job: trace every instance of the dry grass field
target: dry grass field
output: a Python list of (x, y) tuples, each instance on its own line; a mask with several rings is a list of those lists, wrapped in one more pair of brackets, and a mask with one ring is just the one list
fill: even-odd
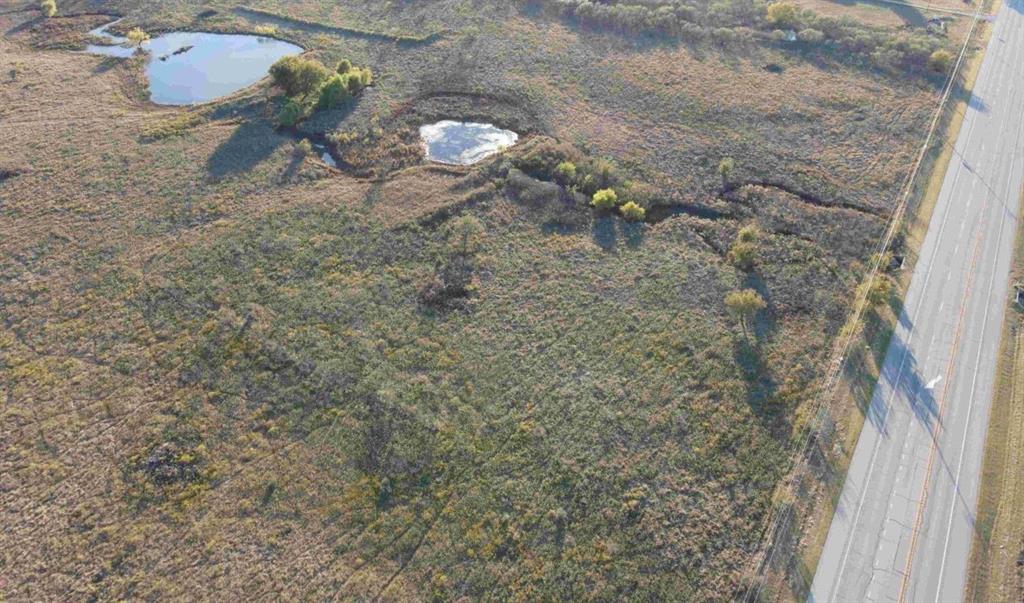
[[(535, 600), (726, 600), (743, 589), (779, 480), (786, 476), (823, 363), (937, 102), (939, 76), (881, 68), (758, 36), (725, 42), (609, 32), (551, 12), (540, 3), (435, 0), (419, 3), (351, 1), (66, 1), (52, 20), (19, 1), (0, 0), (0, 515), (0, 600), (148, 599)], [(197, 109), (161, 107), (148, 103), (142, 58), (116, 60), (74, 52), (106, 15), (124, 15), (126, 28), (247, 32), (266, 24), (328, 65), (344, 58), (373, 68), (377, 83), (343, 108), (320, 112), (292, 129), (274, 127), (282, 98), (267, 80)], [(414, 138), (418, 125), (445, 118), (486, 120), (521, 133), (520, 145), (470, 168), (425, 164)], [(594, 211), (551, 173), (565, 159), (607, 180), (648, 210), (642, 223)], [(460, 219), (469, 216), (484, 226), (470, 255), (473, 275), (465, 294), (447, 304), (427, 303), (424, 292), (457, 252)], [(742, 325), (722, 303), (729, 291), (749, 288), (761, 293), (768, 306)], [(742, 227), (756, 225), (756, 262), (739, 268), (731, 251)], [(293, 151), (304, 136), (330, 144), (340, 169)], [(725, 156), (736, 162), (725, 183), (716, 168)]]

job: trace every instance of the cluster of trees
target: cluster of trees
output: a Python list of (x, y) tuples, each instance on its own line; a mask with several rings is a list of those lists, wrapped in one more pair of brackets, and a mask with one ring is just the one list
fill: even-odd
[(333, 72), (318, 61), (297, 56), (288, 56), (277, 61), (269, 70), (273, 83), (284, 91), (289, 98), (279, 114), (278, 119), (281, 125), (292, 126), (304, 117), (310, 110), (329, 109), (339, 106), (373, 83), (373, 74), (369, 68), (354, 67), (348, 59), (340, 61)]
[(590, 205), (599, 211), (619, 213), (625, 220), (638, 223), (646, 218), (646, 211), (643, 204), (646, 188), (624, 178), (615, 165), (606, 159), (586, 157), (569, 145), (552, 141), (541, 141), (521, 151), (516, 158), (516, 167), (534, 178), (559, 184), (571, 193), (582, 193), (590, 198)]
[(796, 39), (804, 48), (813, 47), (832, 51), (838, 57), (855, 59), (883, 69), (904, 71), (947, 70), (943, 53), (931, 58), (941, 50), (946, 53), (944, 40), (925, 31), (904, 31), (896, 32), (868, 26), (853, 19), (828, 17), (800, 7), (788, 0), (777, 1), (769, 4), (755, 0), (721, 0), (711, 3), (675, 0), (545, 0), (548, 9), (586, 25), (623, 33), (665, 35), (696, 40), (712, 39), (722, 41), (768, 36), (790, 41), (788, 31), (796, 32)]
[(593, 196), (599, 190), (609, 188), (623, 189), (628, 188), (629, 184), (613, 163), (604, 159), (586, 157), (569, 144), (547, 139), (540, 139), (521, 150), (514, 160), (517, 168), (535, 178), (551, 182), (555, 182), (572, 191), (578, 191), (588, 196)]
[(945, 41), (926, 32), (901, 31), (897, 32), (869, 28), (852, 19), (821, 16), (813, 11), (801, 8), (788, 0), (782, 0), (766, 5), (764, 22), (766, 26), (778, 34), (785, 30), (796, 31), (798, 41), (808, 44), (819, 44), (827, 42), (829, 47), (844, 56), (855, 56), (867, 60), (873, 65), (883, 69), (921, 72), (930, 69), (945, 72), (950, 63), (942, 64), (942, 56), (951, 55), (945, 48)]
[(629, 4), (616, 2), (608, 3), (585, 0), (549, 0), (548, 4), (559, 13), (588, 25), (612, 30), (622, 33), (652, 33), (693, 38), (706, 36), (709, 30), (700, 23), (701, 10), (696, 7), (679, 2), (637, 0)]
[(617, 192), (611, 188), (606, 189), (602, 189), (594, 193), (591, 201), (591, 205), (599, 210), (610, 211), (618, 210), (621, 216), (628, 221), (633, 222), (642, 221), (646, 213), (645, 209), (634, 201), (620, 202)]
[(324, 108), (330, 108), (340, 104), (350, 97), (355, 95), (364, 88), (372, 83), (372, 72), (367, 68), (354, 67), (346, 58), (337, 65), (335, 73), (328, 78), (321, 86), (319, 100), (319, 107)]

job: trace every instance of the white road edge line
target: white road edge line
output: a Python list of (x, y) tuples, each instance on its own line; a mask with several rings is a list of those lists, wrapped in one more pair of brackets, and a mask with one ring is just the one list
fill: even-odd
[[(880, 433), (872, 452), (872, 456), (868, 468), (868, 473), (862, 488), (854, 518), (851, 524), (850, 536), (853, 534), (860, 517), (870, 478), (874, 470), (878, 452), (882, 439)], [(896, 382), (886, 404), (886, 411), (890, 408), (893, 399), (897, 393), (899, 384), (903, 376), (903, 369), (910, 350), (910, 345), (915, 326), (913, 322), (908, 330), (908, 341), (899, 365)], [(829, 601), (835, 601), (844, 575), (853, 539), (851, 537), (847, 539), (843, 555), (840, 561), (834, 588), (830, 594)], [(934, 267), (932, 263), (937, 253), (939, 246), (937, 243), (933, 249), (925, 277), (923, 288), (925, 291)], [(963, 147), (967, 146), (973, 133), (977, 112), (970, 112), (971, 108), (968, 104), (968, 112), (971, 119)], [(947, 209), (943, 216), (937, 239), (941, 240), (950, 211), (947, 203)], [(951, 194), (963, 171), (963, 165), (961, 161), (957, 166), (951, 190)], [(925, 298), (921, 296), (915, 308), (915, 315), (919, 312)], [(965, 41), (958, 63), (958, 67), (966, 52), (967, 43)], [(977, 23), (980, 12), (980, 4), (978, 11), (975, 15), (972, 25), (972, 30)], [(953, 143), (954, 152), (959, 141), (959, 135), (958, 140)], [(952, 80), (947, 95), (952, 90)], [(970, 41), (970, 34), (966, 40)]]
[[(979, 343), (975, 364), (975, 370), (972, 378), (971, 391), (968, 404), (967, 419), (961, 444), (957, 470), (954, 481), (954, 493), (959, 489), (959, 485), (963, 461), (963, 457), (970, 426), (975, 397), (975, 391), (978, 373), (977, 367), (979, 363), (983, 346)], [(958, 499), (954, 496), (950, 510), (937, 584), (935, 603), (940, 603), (943, 576), (948, 556), (949, 539)], [(988, 292), (981, 330), (981, 336), (983, 340), (987, 323), (993, 288), (991, 285)], [(1000, 248), (1006, 219), (1004, 217), (1000, 222), (996, 248)], [(1012, 167), (1007, 177), (1007, 195), (1014, 195), (1010, 188), (1014, 171)], [(1024, 121), (1020, 121), (1016, 140), (1019, 145)], [(992, 282), (994, 286), (997, 275), (993, 274)], [(1019, 198), (1018, 194), (1010, 198)], [(1002, 207), (1006, 206), (1005, 198)]]

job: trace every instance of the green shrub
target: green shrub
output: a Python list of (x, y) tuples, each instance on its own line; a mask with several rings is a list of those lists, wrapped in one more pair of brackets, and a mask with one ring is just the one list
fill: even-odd
[(800, 25), (800, 10), (794, 3), (782, 1), (769, 4), (766, 11), (766, 18), (767, 22), (775, 27), (793, 29)]
[(938, 73), (947, 73), (952, 66), (955, 58), (953, 54), (949, 51), (944, 49), (938, 49), (931, 53), (928, 59), (928, 68)]
[(754, 316), (759, 311), (765, 308), (767, 304), (760, 294), (751, 289), (732, 291), (726, 296), (724, 301), (728, 312), (740, 320), (741, 326), (745, 336), (747, 333), (747, 329), (748, 323)]
[(757, 259), (757, 246), (751, 242), (737, 241), (731, 248), (729, 252), (729, 258), (733, 265), (742, 270), (749, 270), (753, 268)]
[(196, 110), (173, 116), (168, 118), (143, 127), (142, 136), (142, 140), (153, 141), (163, 139), (184, 134), (190, 129), (205, 122), (208, 117), (208, 112), (204, 110)]
[(602, 188), (610, 188), (620, 181), (617, 170), (614, 164), (607, 160), (602, 158), (594, 161), (590, 170), (594, 175), (595, 179)]
[(748, 271), (752, 269), (756, 263), (758, 258), (758, 248), (756, 243), (760, 233), (756, 225), (751, 224), (742, 228), (737, 235), (736, 240), (730, 249), (729, 254), (729, 259), (733, 265), (742, 270)]
[(620, 213), (627, 221), (634, 222), (642, 221), (645, 217), (645, 209), (633, 201), (628, 201), (620, 207)]
[[(893, 72), (919, 72), (927, 68), (929, 54), (946, 45), (944, 40), (923, 30), (892, 31), (865, 24), (854, 19), (824, 16), (803, 8), (794, 0), (718, 0), (711, 2), (672, 0), (543, 0), (539, 2), (583, 24), (625, 34), (638, 33), (661, 34), (697, 41), (711, 39), (723, 44), (743, 43), (754, 39), (756, 30), (767, 31), (774, 40), (788, 42), (796, 40), (849, 62), (864, 66), (869, 63)], [(598, 182), (598, 188), (613, 186)]]
[(295, 144), (293, 150), (293, 155), (299, 159), (303, 159), (312, 153), (312, 146), (309, 140), (305, 138)]
[(594, 193), (591, 204), (598, 209), (608, 210), (613, 209), (618, 206), (618, 197), (616, 192), (612, 189), (602, 189)]
[[(514, 166), (533, 177), (550, 181), (556, 177), (557, 166), (565, 162), (572, 162), (577, 165), (581, 158), (580, 154), (572, 145), (545, 137), (539, 137), (523, 144), (520, 153), (514, 158)], [(587, 192), (592, 194), (596, 189)]]
[(325, 109), (330, 109), (339, 105), (349, 98), (350, 94), (345, 77), (344, 75), (334, 74), (322, 85), (318, 102), (318, 108)]
[(865, 284), (860, 287), (862, 291), (867, 288), (865, 295), (868, 304), (872, 307), (878, 307), (882, 306), (889, 301), (892, 291), (892, 285), (890, 280), (885, 276), (879, 274), (874, 277), (870, 286)]
[(737, 241), (740, 242), (751, 243), (756, 242), (759, 237), (760, 232), (757, 226), (751, 223), (750, 225), (744, 226), (739, 232), (737, 236)]
[(806, 28), (798, 31), (797, 37), (799, 41), (810, 44), (817, 44), (822, 42), (825, 37), (823, 32), (812, 28)]
[(579, 188), (585, 193), (590, 193), (597, 190), (597, 186), (596, 181), (592, 174), (585, 174), (581, 180)]
[(560, 184), (567, 185), (575, 182), (577, 174), (577, 169), (574, 163), (567, 161), (563, 161), (556, 166), (555, 175)]
[(318, 90), (323, 82), (328, 78), (329, 72), (322, 64), (314, 60), (293, 56), (288, 56), (277, 61), (270, 67), (270, 74), (274, 84), (282, 88), (288, 96), (305, 96)]
[(479, 219), (470, 215), (464, 215), (454, 220), (447, 229), (449, 252), (452, 256), (468, 259), (479, 251), (485, 232), (485, 227)]
[(346, 74), (352, 69), (353, 65), (349, 59), (343, 59), (336, 65), (336, 74)]
[(294, 126), (302, 117), (304, 113), (303, 107), (297, 102), (291, 99), (289, 99), (278, 115), (278, 121), (281, 126), (288, 127)]
[(354, 68), (344, 75), (338, 76), (344, 79), (346, 87), (350, 94), (355, 95), (362, 89), (361, 74), (361, 70), (358, 68)]
[(47, 18), (55, 16), (57, 12), (57, 8), (55, 0), (42, 0), (39, 4), (40, 9)]
[(717, 170), (722, 181), (722, 189), (726, 188), (730, 176), (734, 170), (735, 166), (735, 160), (731, 157), (725, 157), (719, 161)]
[(425, 305), (439, 307), (455, 304), (462, 298), (468, 297), (474, 290), (473, 284), (476, 256), (480, 249), (485, 233), (485, 228), (480, 220), (473, 216), (465, 215), (454, 220), (447, 230), (447, 251), (445, 259), (439, 267), (436, 275), (421, 288), (420, 299)]
[(360, 70), (360, 81), (363, 87), (370, 86), (373, 82), (373, 74), (370, 68), (367, 67)]

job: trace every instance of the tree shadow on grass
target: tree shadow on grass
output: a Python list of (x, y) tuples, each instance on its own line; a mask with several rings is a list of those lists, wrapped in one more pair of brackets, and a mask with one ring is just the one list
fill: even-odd
[(745, 274), (739, 289), (751, 289), (757, 292), (766, 302), (765, 310), (757, 313), (751, 323), (752, 336), (759, 340), (770, 336), (777, 330), (776, 312), (777, 308), (773, 303), (771, 294), (763, 277), (756, 272), (749, 272)]
[(289, 164), (283, 169), (281, 176), (281, 182), (294, 182), (305, 160), (306, 155), (304, 154), (293, 152), (290, 156)]
[(610, 251), (614, 250), (617, 242), (617, 235), (615, 222), (615, 218), (611, 216), (602, 216), (594, 218), (592, 229), (592, 236), (595, 243), (605, 251)]
[(288, 139), (280, 135), (266, 122), (258, 121), (256, 122), (245, 122), (238, 126), (229, 138), (216, 149), (207, 161), (207, 171), (211, 177), (217, 179), (250, 171), (254, 166), (270, 157)]
[(768, 421), (778, 419), (780, 415), (775, 403), (777, 387), (764, 362), (762, 349), (760, 343), (752, 333), (734, 338), (733, 347), (733, 356), (747, 385), (746, 390), (746, 400), (749, 407), (760, 419)]
[(629, 222), (625, 220), (619, 219), (619, 230), (627, 247), (633, 249), (638, 248), (643, 242), (646, 232), (646, 228), (644, 222)]
[[(613, 215), (602, 215), (594, 218), (592, 225), (592, 233), (593, 241), (605, 251), (614, 251), (620, 239), (629, 249), (636, 249), (643, 243), (646, 232), (646, 226), (643, 222), (632, 223)], [(560, 231), (570, 232), (572, 228), (564, 227)]]
[(882, 367), (888, 353), (890, 345), (896, 331), (890, 325), (879, 318), (876, 312), (870, 311), (865, 316), (865, 330), (868, 338), (865, 351), (871, 354), (876, 367)]
[(734, 358), (742, 373), (743, 378), (747, 383), (747, 402), (751, 409), (763, 420), (778, 420), (781, 416), (775, 403), (777, 386), (765, 362), (763, 355), (762, 342), (776, 331), (777, 327), (775, 316), (776, 311), (766, 284), (762, 276), (753, 271), (745, 275), (739, 287), (741, 289), (753, 289), (766, 301), (766, 308), (756, 313), (749, 321), (747, 332), (734, 340)]
[(25, 21), (12, 27), (5, 32), (4, 36), (10, 36), (30, 29), (37, 24), (41, 23), (46, 19), (41, 15)]
[(342, 124), (354, 111), (362, 100), (372, 94), (373, 88), (365, 88), (358, 98), (349, 98), (339, 106), (329, 109), (322, 109), (315, 112), (297, 125), (296, 129), (300, 135), (316, 140), (324, 139), (325, 134), (337, 130)]
[(904, 302), (902, 297), (897, 295), (891, 295), (888, 301), (888, 304), (892, 312), (896, 315), (897, 319), (898, 325), (904, 328), (909, 329), (912, 323), (908, 315), (904, 306)]
[(101, 59), (92, 70), (92, 73), (97, 74), (105, 73), (121, 64), (124, 60), (123, 58), (110, 56), (106, 56)]
[(863, 4), (884, 9), (890, 11), (898, 17), (907, 25), (915, 27), (923, 27), (928, 20), (923, 13), (913, 6), (898, 4), (892, 4), (875, 0), (834, 0), (839, 4), (845, 6), (855, 6), (858, 4)]

